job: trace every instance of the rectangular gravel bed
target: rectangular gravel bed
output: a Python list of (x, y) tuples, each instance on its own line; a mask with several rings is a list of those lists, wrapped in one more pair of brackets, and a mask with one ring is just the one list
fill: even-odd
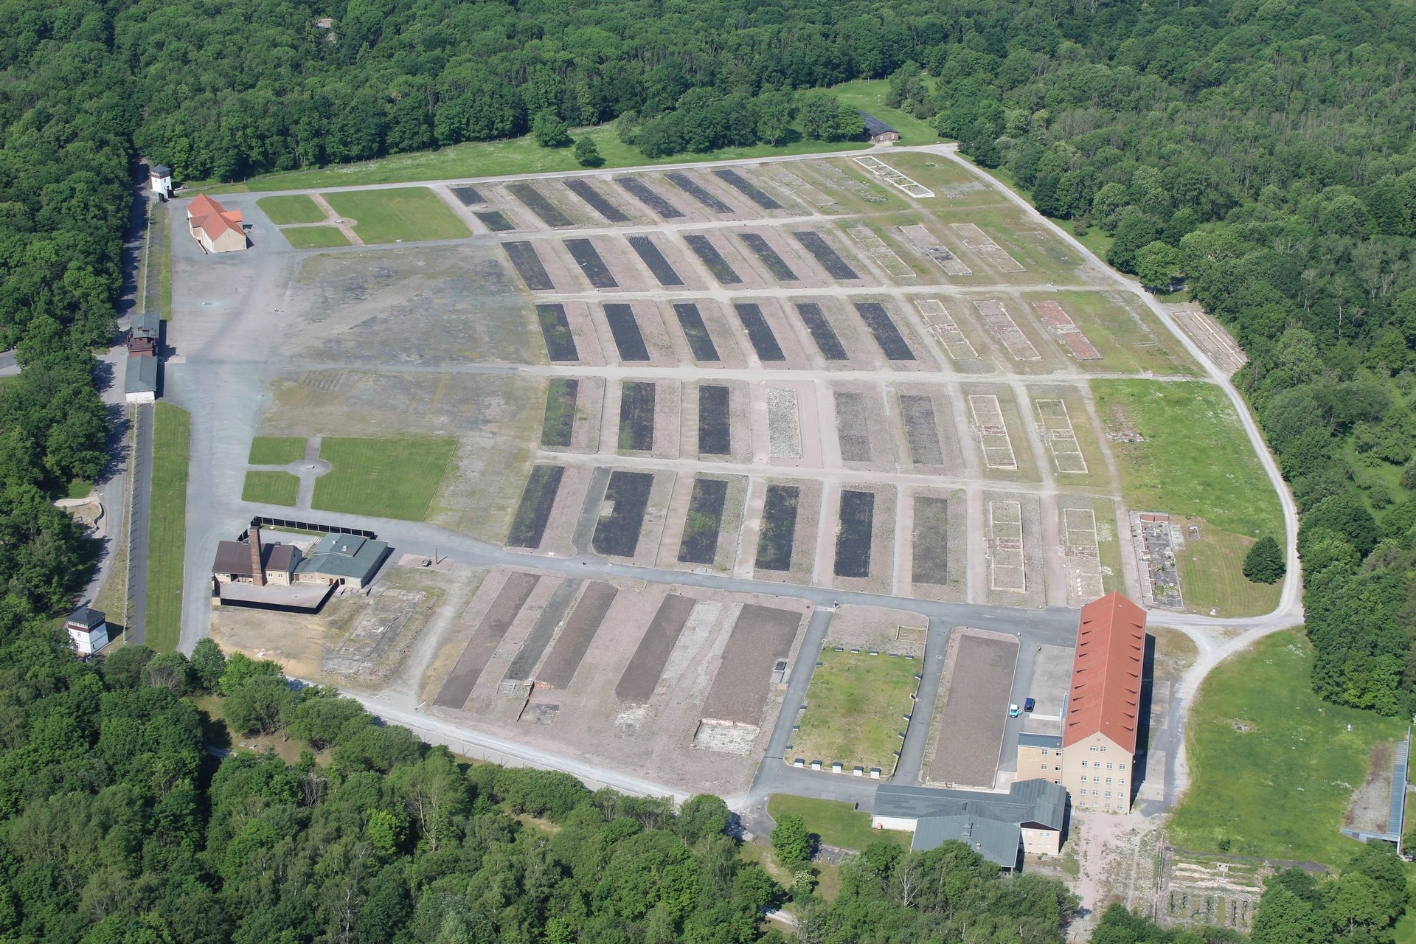
[(762, 235), (757, 233), (743, 233), (738, 236), (767, 268), (773, 277), (780, 281), (799, 281), (798, 277), (794, 272)]
[(605, 315), (621, 360), (626, 362), (637, 361), (647, 361), (651, 359), (630, 305), (621, 303), (604, 304)]
[(572, 611), (537, 677), (538, 682), (563, 690), (569, 688), (577, 670), (617, 594), (617, 589), (612, 585), (596, 581), (589, 583), (579, 601)]
[(434, 701), (435, 705), (461, 710), (468, 699), (481, 673), (496, 650), (505, 634), (533, 591), (539, 579), (536, 575), (517, 572), (510, 575), (465, 647), (454, 668)]
[(579, 357), (575, 341), (563, 305), (556, 303), (536, 305), (536, 312), (548, 353), (549, 359), (553, 362), (577, 361)]
[(869, 576), (875, 495), (870, 492), (844, 490), (840, 496), (840, 522), (837, 534), (834, 574), (840, 577), (864, 578)]
[(701, 455), (729, 455), (731, 451), (730, 387), (703, 384), (699, 390), (698, 450)]
[(913, 505), (913, 528), (912, 579), (914, 583), (942, 586), (948, 585), (948, 500), (943, 498), (916, 496)]
[(502, 682), (529, 682), (536, 667), (579, 590), (583, 580), (573, 578), (566, 580), (556, 587), (502, 677)]
[(652, 451), (654, 444), (654, 432), (656, 385), (651, 382), (626, 381), (622, 385), (618, 447), (623, 450)]
[(870, 424), (865, 395), (859, 392), (837, 391), (834, 395), (839, 447), (842, 460), (868, 462), (872, 457), (870, 442)]
[(664, 599), (620, 678), (614, 693), (620, 701), (646, 705), (652, 697), (669, 658), (696, 603), (692, 598), (670, 593)]
[(474, 211), (474, 215), (493, 232), (509, 232), (515, 230), (513, 225), (499, 210)]
[(615, 179), (619, 185), (646, 206), (665, 219), (676, 219), (683, 218), (685, 214), (652, 188), (638, 178), (632, 177), (620, 177)]
[(683, 286), (684, 282), (649, 236), (628, 236), (629, 243), (662, 286)]
[(593, 550), (598, 554), (631, 558), (635, 555), (654, 479), (654, 474), (623, 471), (613, 471), (607, 487), (605, 501), (611, 505), (611, 512), (597, 521), (591, 541)]
[(849, 358), (834, 329), (826, 318), (819, 305), (815, 303), (795, 303), (796, 309), (822, 356), (829, 361), (843, 361)]
[(566, 239), (563, 242), (591, 284), (597, 288), (617, 288), (618, 283), (612, 275), (589, 239)]
[(736, 213), (733, 209), (694, 181), (685, 174), (680, 172), (671, 172), (664, 175), (668, 180), (680, 189), (692, 197), (709, 210), (721, 214), (731, 214)]
[(912, 462), (918, 465), (943, 465), (943, 459), (932, 401), (928, 396), (902, 395), (900, 399), (907, 440)]
[(777, 210), (784, 209), (782, 205), (759, 188), (744, 178), (733, 169), (714, 169), (713, 174), (745, 195), (764, 210)]
[(764, 362), (778, 362), (785, 361), (786, 357), (769, 325), (762, 314), (760, 306), (754, 303), (735, 303), (734, 308), (760, 360)]
[(695, 360), (699, 362), (720, 362), (720, 356), (696, 305), (692, 303), (675, 303), (673, 307)]
[(547, 225), (553, 228), (569, 227), (574, 225), (573, 221), (554, 205), (538, 190), (529, 183), (513, 183), (508, 185), (509, 191)]
[(503, 243), (503, 249), (530, 291), (553, 291), (554, 286), (533, 244), (529, 242), (517, 241)]
[(720, 284), (729, 285), (742, 283), (742, 279), (722, 256), (717, 249), (705, 235), (693, 234), (684, 237), (689, 247)]
[(854, 306), (888, 360), (897, 361), (911, 361), (916, 359), (904, 338), (883, 305), (871, 302), (855, 302)]
[(802, 246), (807, 249), (820, 265), (834, 278), (841, 280), (855, 280), (861, 278), (836, 252), (819, 233), (812, 231), (797, 231), (792, 234)]
[(695, 480), (691, 497), (687, 521), (678, 553), (678, 562), (711, 565), (716, 560), (720, 529), (728, 485), (727, 481), (700, 477)]
[(571, 444), (578, 397), (579, 383), (578, 379), (552, 379), (548, 386), (547, 399), (543, 422), (541, 445), (554, 448), (568, 448)]
[(704, 706), (703, 718), (758, 726), (766, 703), (775, 663), (788, 657), (802, 617), (794, 611), (749, 604), (743, 606), (722, 655), (722, 662)]
[(507, 539), (507, 546), (536, 549), (541, 544), (564, 473), (564, 467), (556, 465), (537, 464), (531, 471)]
[(767, 410), (768, 414), (769, 454), (771, 458), (798, 459), (802, 457), (801, 429), (797, 391), (789, 388), (770, 387), (766, 391)]
[(761, 527), (755, 563), (755, 569), (785, 572), (790, 570), (800, 494), (798, 486), (768, 485), (766, 490)]
[(463, 185), (450, 188), (453, 195), (457, 197), (464, 206), (468, 206), (487, 202), (475, 187), (468, 185)]
[(581, 179), (570, 179), (565, 182), (568, 188), (609, 222), (618, 223), (630, 222), (629, 217), (592, 187), (589, 182)]

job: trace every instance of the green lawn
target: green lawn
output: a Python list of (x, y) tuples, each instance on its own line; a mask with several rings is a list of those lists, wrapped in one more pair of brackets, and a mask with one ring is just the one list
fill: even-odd
[(783, 794), (774, 794), (769, 797), (768, 812), (775, 819), (785, 815), (797, 815), (802, 817), (809, 832), (816, 834), (823, 843), (858, 852), (871, 842), (883, 839), (897, 842), (903, 849), (908, 849), (912, 840), (912, 834), (900, 831), (884, 830), (872, 830), (870, 813), (854, 811), (852, 803), (836, 801), (802, 798)]
[(838, 760), (848, 769), (856, 765), (881, 768), (887, 776), (894, 771), (894, 753), (901, 745), (899, 734), (908, 725), (903, 716), (910, 713), (913, 703), (910, 696), (918, 685), (914, 677), (922, 662), (885, 654), (837, 652), (828, 645), (823, 650), (806, 694), (806, 711), (801, 715), (788, 758), (802, 757), (808, 761), (820, 760), (826, 765)]
[(320, 457), (332, 464), (333, 470), (317, 479), (312, 504), (315, 509), (418, 521), (426, 518), (443, 476), (458, 444), (450, 437), (407, 437), (390, 439), (326, 438), (322, 440)]
[(354, 219), (354, 232), (366, 244), (389, 243), (399, 241), (419, 241), (461, 238), (470, 235), (470, 231), (432, 191), (423, 186), (391, 189), (329, 193), (325, 198), (340, 216)]
[(294, 249), (300, 250), (338, 247), (351, 245), (349, 239), (339, 228), (332, 226), (301, 226), (282, 229), (281, 233)]
[(1352, 792), (1367, 777), (1369, 753), (1376, 744), (1405, 736), (1402, 721), (1321, 702), (1308, 685), (1313, 653), (1303, 634), (1291, 630), (1265, 638), (1250, 650), (1222, 664), (1204, 681), (1188, 722), (1189, 763), (1192, 783), (1170, 822), (1170, 842), (1180, 849), (1218, 852), (1221, 840), (1228, 839), (1229, 853), (1342, 864), (1359, 846), (1339, 833)]
[(1156, 382), (1140, 380), (1093, 381), (1092, 385), (1099, 411), (1110, 432), (1126, 429), (1139, 434), (1145, 441), (1113, 443), (1121, 469), (1124, 498), (1129, 508), (1201, 517), (1217, 530), (1253, 537), (1272, 534), (1282, 545), (1284, 534), (1279, 501), (1253, 450), (1230, 401), (1218, 386), (1201, 382)]
[[(542, 148), (529, 136), (502, 141), (465, 143), (437, 150), (394, 156), (358, 163), (265, 175), (240, 184), (220, 185), (204, 189), (209, 193), (291, 190), (337, 186), (348, 186), (581, 170), (570, 148)], [(726, 160), (820, 152), (859, 150), (867, 146), (862, 142), (827, 143), (811, 140), (797, 140), (779, 147), (758, 145), (648, 159), (637, 149), (619, 142), (613, 124), (571, 131), (576, 138), (587, 134), (596, 144), (608, 168), (629, 167), (676, 162)]]
[(83, 479), (75, 479), (70, 482), (66, 496), (68, 499), (84, 498), (88, 497), (93, 491), (93, 483)]
[(843, 104), (878, 118), (901, 133), (900, 145), (924, 145), (941, 143), (941, 139), (929, 120), (916, 118), (911, 114), (884, 105), (889, 89), (888, 80), (857, 80), (834, 87), (830, 90)]
[(286, 465), (304, 457), (307, 441), (301, 437), (278, 437), (258, 436), (253, 439), (247, 464), (256, 465)]
[(242, 497), (243, 501), (276, 505), (291, 506), (296, 505), (300, 481), (299, 477), (287, 472), (279, 471), (250, 471), (246, 473)]
[(1195, 519), (1201, 530), (1201, 540), (1188, 544), (1177, 556), (1182, 594), (1186, 607), (1207, 615), (1214, 608), (1219, 616), (1252, 616), (1272, 612), (1278, 605), (1282, 582), (1271, 584), (1254, 583), (1244, 576), (1242, 568), (1245, 556), (1256, 539), (1209, 529), (1206, 522)]
[(258, 200), (257, 205), (273, 223), (280, 225), (309, 223), (317, 223), (326, 219), (326, 212), (307, 195), (267, 196)]
[(147, 645), (159, 651), (175, 650), (180, 637), (185, 543), (185, 521), (190, 417), (186, 411), (167, 403), (156, 403), (154, 409), (154, 425), (151, 500), (149, 526), (145, 639)]

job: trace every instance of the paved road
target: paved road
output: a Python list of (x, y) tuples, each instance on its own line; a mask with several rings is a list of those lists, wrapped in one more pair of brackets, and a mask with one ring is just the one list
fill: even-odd
[[(182, 648), (188, 651), (206, 632), (210, 611), (206, 590), (210, 550), (218, 539), (238, 532), (253, 513), (279, 515), (288, 510), (240, 503), (239, 470), (259, 412), (243, 405), (258, 401), (278, 353), (279, 338), (260, 313), (278, 310), (293, 274), (289, 260), (284, 266), (262, 266), (237, 299), (182, 339), (194, 359), (191, 367), (169, 367), (169, 393), (193, 414), (188, 543)], [(942, 668), (942, 628), (964, 624), (1019, 635), (1025, 652), (1041, 644), (1072, 644), (1077, 615), (1066, 609), (1027, 610), (902, 599), (614, 564), (598, 557), (552, 558), (509, 551), (429, 525), (321, 513), (332, 523), (373, 529), (405, 552), (429, 554), (434, 551), (473, 565), (529, 566), (583, 576), (616, 576), (732, 591), (775, 594), (808, 600), (822, 608), (838, 602), (892, 606), (924, 614), (931, 620), (931, 642), (940, 647), (933, 657)], [(1235, 404), (1247, 432), (1281, 498), (1287, 530), (1289, 573), (1278, 610), (1261, 617), (1228, 620), (1153, 611), (1152, 623), (1179, 628), (1196, 641), (1201, 657), (1175, 688), (1164, 748), (1168, 762), (1166, 800), (1171, 804), (1187, 783), (1182, 725), (1200, 681), (1220, 660), (1261, 636), (1301, 621), (1296, 509), (1247, 407), (1227, 377), (1174, 323), (1168, 312), (1136, 283), (1113, 272), (1068, 233), (1036, 214), (1019, 196), (958, 157), (952, 144), (893, 149), (928, 152), (956, 162), (1017, 205), (1102, 271), (1120, 290), (1137, 296), (1173, 332)], [(745, 810), (759, 809), (764, 790), (869, 802), (875, 784), (855, 778), (791, 769), (779, 760), (784, 733), (773, 730), (776, 757), (767, 758), (749, 795), (733, 799)], [(666, 788), (581, 764), (525, 748), (438, 721), (436, 733), (533, 763), (554, 766), (632, 792), (668, 792)], [(364, 700), (386, 717), (428, 731), (427, 719), (391, 693)], [(927, 729), (927, 713), (919, 709), (906, 741), (909, 764), (917, 771)], [(788, 686), (800, 702), (811, 661), (800, 657)], [(178, 283), (194, 305), (204, 288)], [(241, 364), (223, 359), (226, 351), (244, 351)], [(928, 673), (937, 694), (938, 673), (927, 655)], [(184, 239), (173, 249), (177, 258), (192, 251)], [(562, 177), (567, 174), (536, 174), (498, 180)], [(838, 153), (766, 159), (772, 161), (843, 155)], [(826, 629), (814, 619), (807, 642)], [(784, 711), (780, 722), (790, 734), (790, 711)], [(1243, 629), (1236, 639), (1226, 639), (1224, 629)], [(726, 163), (757, 164), (761, 158)], [(252, 253), (265, 252), (259, 238)], [(1019, 686), (1029, 677), (1019, 668)], [(209, 271), (222, 263), (206, 260)]]

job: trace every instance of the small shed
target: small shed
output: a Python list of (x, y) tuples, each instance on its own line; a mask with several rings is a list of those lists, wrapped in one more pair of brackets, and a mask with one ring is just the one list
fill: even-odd
[(158, 392), (159, 364), (158, 358), (150, 354), (129, 353), (125, 374), (125, 397), (128, 403), (151, 403), (155, 401)]
[(873, 143), (884, 143), (895, 142), (900, 139), (900, 133), (895, 129), (879, 119), (863, 111), (858, 111), (864, 121), (867, 137)]
[(79, 653), (87, 656), (100, 650), (108, 644), (109, 639), (105, 613), (86, 606), (80, 606), (66, 619), (65, 628)]

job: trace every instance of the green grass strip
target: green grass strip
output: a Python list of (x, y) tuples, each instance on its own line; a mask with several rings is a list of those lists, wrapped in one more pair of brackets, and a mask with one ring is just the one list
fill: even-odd
[(1198, 516), (1222, 531), (1253, 537), (1272, 535), (1282, 543), (1284, 532), (1278, 497), (1262, 468), (1231, 402), (1218, 386), (1201, 382), (1160, 382), (1140, 380), (1093, 381), (1092, 387), (1103, 422), (1115, 433), (1126, 429), (1140, 435), (1142, 442), (1117, 442), (1112, 446), (1120, 465), (1124, 498), (1128, 508)]
[(352, 245), (342, 230), (333, 226), (301, 226), (299, 227), (285, 228), (280, 231), (293, 248), (298, 250), (328, 248)]
[(354, 231), (365, 244), (455, 239), (470, 236), (470, 231), (432, 191), (423, 186), (391, 189), (329, 193), (324, 197), (342, 218), (352, 218)]
[(287, 506), (294, 506), (297, 502), (300, 480), (298, 476), (282, 471), (248, 471), (245, 477), (242, 499), (248, 502)]
[(1170, 842), (1179, 849), (1218, 852), (1223, 844), (1228, 853), (1312, 861), (1340, 867), (1361, 846), (1340, 833), (1352, 792), (1366, 780), (1373, 747), (1404, 737), (1404, 722), (1322, 702), (1311, 690), (1312, 648), (1299, 632), (1276, 633), (1214, 669), (1203, 684), (1188, 723), (1191, 784), (1170, 822)]
[(189, 453), (189, 413), (166, 402), (154, 405), (154, 426), (147, 573), (145, 644), (158, 651), (175, 651), (180, 637), (185, 546), (185, 518)]
[(854, 811), (852, 803), (837, 801), (804, 798), (782, 794), (773, 794), (769, 799), (768, 812), (775, 820), (785, 815), (801, 815), (809, 833), (815, 833), (823, 843), (850, 850), (861, 851), (872, 842), (881, 840), (892, 841), (908, 851), (912, 840), (911, 833), (888, 830), (875, 830), (871, 828), (871, 817), (870, 813)]
[(253, 439), (248, 460), (250, 465), (286, 465), (304, 458), (307, 441), (301, 437), (268, 437), (258, 436)]
[(456, 451), (457, 441), (450, 437), (412, 437), (380, 439), (326, 437), (322, 441), (320, 458), (333, 465), (333, 470), (316, 480), (312, 504), (315, 509), (415, 521), (425, 520), (446, 470)]
[(326, 220), (327, 213), (307, 195), (268, 196), (258, 200), (257, 205), (273, 223), (278, 225), (316, 223)]

